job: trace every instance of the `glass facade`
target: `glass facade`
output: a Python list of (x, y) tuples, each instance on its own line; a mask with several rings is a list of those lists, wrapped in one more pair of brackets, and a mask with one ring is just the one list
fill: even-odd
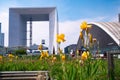
[(2, 46), (3, 48), (4, 44), (4, 33), (1, 33), (1, 22), (0, 24), (0, 46)]

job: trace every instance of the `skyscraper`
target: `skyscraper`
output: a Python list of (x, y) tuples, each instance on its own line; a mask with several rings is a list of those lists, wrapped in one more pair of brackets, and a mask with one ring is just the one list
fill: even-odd
[(1, 22), (0, 24), (0, 46), (2, 46), (3, 48), (4, 44), (4, 33), (1, 33)]

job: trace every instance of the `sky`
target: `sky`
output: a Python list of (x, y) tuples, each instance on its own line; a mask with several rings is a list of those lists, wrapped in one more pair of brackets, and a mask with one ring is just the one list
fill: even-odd
[[(71, 44), (76, 44), (78, 40), (80, 29), (80, 27), (79, 27), (82, 21), (93, 22), (103, 22), (118, 21), (118, 15), (120, 12), (120, 0), (0, 0), (0, 21), (2, 24), (2, 32), (5, 33), (5, 46), (8, 46), (8, 32), (9, 26), (8, 28), (9, 22), (9, 8), (14, 7), (56, 7), (58, 12), (59, 22), (59, 33), (64, 33), (65, 35), (66, 42), (61, 44), (62, 48), (63, 48)], [(33, 22), (33, 44), (39, 44), (41, 43), (41, 39), (45, 39), (46, 41), (46, 45), (47, 47), (49, 43), (48, 40), (49, 42), (48, 36), (49, 38), (49, 23), (48, 21), (46, 22)], [(41, 27), (38, 26), (43, 26), (41, 31)]]

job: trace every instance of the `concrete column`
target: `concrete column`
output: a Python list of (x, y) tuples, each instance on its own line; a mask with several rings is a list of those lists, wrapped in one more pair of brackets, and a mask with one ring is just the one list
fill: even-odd
[[(20, 23), (19, 22), (19, 17), (20, 19), (19, 15), (11, 10), (10, 9), (9, 16), (9, 47), (13, 47), (14, 46), (19, 45), (19, 41), (20, 37), (19, 34), (20, 36), (19, 30), (20, 26), (19, 28)], [(14, 41), (15, 41), (15, 42), (14, 43)]]
[(54, 40), (55, 27), (55, 11), (52, 11), (49, 15), (49, 52), (52, 53), (53, 52)]
[(10, 9), (9, 16), (9, 47), (20, 46), (25, 46), (26, 44), (26, 23), (21, 17), (19, 14), (11, 10)]
[(26, 30), (27, 31), (26, 21), (21, 17), (20, 26), (21, 27), (20, 32), (20, 42), (21, 46), (26, 46), (27, 44), (26, 40), (27, 36)]
[(59, 22), (57, 9), (55, 9), (55, 32), (54, 37), (55, 35), (54, 42), (55, 46), (54, 44), (56, 55), (58, 51), (58, 46), (59, 46), (57, 42), (56, 41), (56, 35), (59, 34)]

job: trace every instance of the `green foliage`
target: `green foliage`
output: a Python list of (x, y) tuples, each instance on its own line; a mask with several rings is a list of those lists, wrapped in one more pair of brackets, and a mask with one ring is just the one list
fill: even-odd
[[(101, 64), (105, 61), (101, 60), (92, 60), (90, 59), (84, 62), (85, 63), (80, 63), (78, 59), (78, 61), (76, 60), (69, 61), (63, 62), (58, 62), (54, 63), (54, 64), (50, 69), (49, 71), (51, 71), (50, 73), (52, 77), (53, 78), (57, 80), (106, 80), (107, 78), (107, 69), (105, 69), (106, 65), (107, 64)], [(103, 72), (103, 68), (105, 71), (106, 72)]]
[(120, 80), (120, 59), (114, 59), (114, 64), (115, 62), (114, 67), (115, 71), (114, 72), (115, 78), (116, 80)]
[(26, 55), (27, 54), (25, 49), (17, 49), (19, 50), (15, 50), (15, 54), (18, 55)]
[[(69, 60), (67, 57), (66, 61), (61, 61), (59, 56), (55, 56), (60, 59), (58, 59), (54, 62), (51, 61), (51, 57), (50, 57), (47, 59), (39, 60), (38, 56), (34, 56), (32, 59), (32, 56), (24, 56), (24, 58), (20, 57), (16, 59), (15, 57), (11, 62), (8, 57), (3, 57), (3, 59), (0, 63), (0, 71), (39, 71), (37, 70), (49, 71), (50, 76), (52, 79), (59, 80), (107, 80), (107, 61), (102, 59), (92, 59), (90, 58), (83, 62), (78, 58)], [(116, 59), (115, 62), (115, 76), (116, 80), (119, 80), (120, 72), (119, 65), (120, 67), (120, 60)]]

